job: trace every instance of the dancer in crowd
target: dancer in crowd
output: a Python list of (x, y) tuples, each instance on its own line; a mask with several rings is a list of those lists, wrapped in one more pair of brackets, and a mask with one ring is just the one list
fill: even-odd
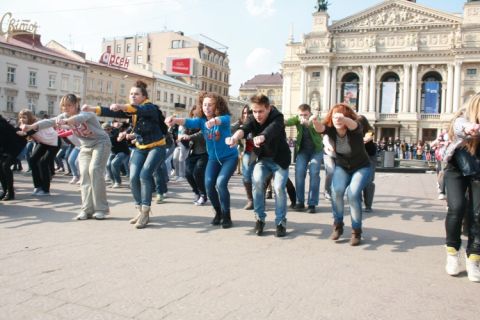
[[(59, 149), (60, 140), (56, 131), (50, 127), (38, 128), (36, 125), (35, 128), (27, 129), (29, 136), (37, 143), (29, 160), (29, 165), (32, 170), (32, 176), (34, 187), (32, 195), (39, 196), (46, 196), (50, 195), (50, 185), (52, 177), (55, 171), (54, 168), (54, 160)], [(24, 109), (19, 112), (19, 120), (20, 126), (30, 126), (37, 120), (32, 111), (28, 109)], [(28, 135), (24, 131), (23, 135)]]
[(361, 241), (362, 227), (362, 191), (366, 186), (370, 180), (371, 172), (372, 171), (369, 158), (363, 143), (363, 129), (361, 124), (357, 121), (358, 117), (351, 107), (345, 104), (337, 104), (330, 109), (323, 122), (321, 122), (317, 119), (313, 119), (313, 123), (317, 132), (326, 134), (333, 140), (336, 157), (336, 163), (332, 179), (332, 207), (334, 219), (333, 230), (331, 237), (332, 240), (338, 240), (343, 233), (344, 221), (343, 223), (344, 211), (344, 195), (348, 187), (348, 195), (352, 225), (352, 232), (350, 243), (353, 246), (359, 245)]
[[(242, 154), (241, 158), (242, 164), (242, 171), (243, 182), (247, 197), (247, 202), (243, 208), (243, 209), (248, 210), (253, 210), (252, 178), (253, 171), (255, 164), (252, 158), (252, 154), (254, 146), (252, 134), (244, 137), (244, 145)], [(252, 113), (248, 105), (245, 105), (242, 109), (240, 118), (238, 122), (238, 127), (233, 128), (232, 132), (236, 132), (247, 120), (249, 115), (253, 114)]]
[(307, 104), (301, 104), (298, 108), (298, 115), (291, 117), (285, 121), (285, 126), (296, 126), (297, 134), (295, 172), (296, 203), (295, 210), (302, 211), (305, 209), (304, 199), (305, 201), (305, 183), (308, 168), (309, 173), (309, 186), (307, 202), (307, 213), (315, 213), (319, 202), (320, 180), (320, 170), (323, 158), (323, 147), (322, 136), (316, 132), (310, 120), (312, 116), (311, 107)]
[(5, 119), (0, 114), (0, 181), (2, 189), (0, 196), (1, 201), (15, 200), (14, 179), (12, 170), (12, 166), (17, 157), (22, 151), (26, 145), (27, 140), (17, 135), (19, 129), (14, 127)]
[(374, 180), (377, 161), (376, 157), (377, 151), (377, 147), (374, 141), (374, 130), (364, 115), (359, 115), (358, 120), (362, 126), (363, 130), (364, 137), (363, 139), (366, 150), (370, 160), (371, 170), (371, 176), (369, 181), (367, 185), (363, 191), (363, 199), (365, 206), (364, 212), (371, 212), (375, 190), (375, 185)]
[(227, 103), (223, 97), (215, 93), (209, 93), (204, 96), (202, 105), (198, 107), (198, 117), (186, 119), (173, 116), (168, 117), (166, 121), (167, 125), (172, 126), (173, 124), (184, 125), (187, 129), (200, 128), (206, 140), (208, 156), (209, 157), (205, 174), (205, 185), (208, 197), (215, 211), (215, 215), (212, 224), (217, 225), (221, 224), (223, 228), (230, 228), (232, 224), (230, 206), (230, 194), (228, 188), (228, 183), (236, 168), (238, 153), (237, 149), (233, 149), (226, 145), (225, 139), (231, 135), (230, 128), (231, 117), (228, 108)]
[[(82, 109), (88, 111), (95, 111), (99, 116), (103, 116), (119, 118), (132, 118), (133, 131), (129, 133), (124, 132), (123, 135), (126, 139), (135, 141), (135, 148), (130, 159), (130, 184), (138, 214), (129, 222), (139, 229), (145, 228), (149, 221), (151, 209), (153, 174), (157, 168), (165, 159), (165, 146), (166, 142), (165, 137), (166, 127), (164, 127), (163, 116), (159, 108), (148, 100), (147, 85), (139, 79), (130, 90), (129, 96), (130, 104), (112, 104), (110, 108), (102, 107), (83, 106)], [(122, 134), (118, 138), (123, 139)]]
[[(199, 129), (185, 129), (183, 135), (179, 135), (180, 143), (188, 143), (189, 147), (189, 152), (186, 161), (186, 178), (191, 187), (195, 195), (194, 205), (204, 205), (208, 200), (205, 187), (205, 175), (208, 159), (206, 144), (202, 131)], [(193, 106), (189, 113), (189, 117), (191, 118), (196, 117), (197, 107)], [(199, 104), (203, 104), (203, 99), (199, 99)]]
[(259, 236), (263, 234), (265, 223), (266, 214), (265, 209), (265, 183), (268, 176), (273, 174), (273, 186), (275, 194), (275, 213), (276, 237), (282, 237), (286, 235), (286, 215), (287, 211), (286, 204), (286, 194), (285, 190), (288, 177), (288, 171), (291, 159), (291, 154), (289, 146), (287, 142), (283, 114), (270, 104), (268, 97), (262, 94), (258, 94), (251, 97), (250, 101), (253, 115), (249, 116), (248, 120), (236, 131), (232, 137), (225, 141), (232, 147), (236, 146), (239, 140), (251, 134), (253, 138), (254, 146), (254, 155), (256, 162), (253, 172), (253, 194), (254, 210), (256, 217), (255, 233)]
[(129, 158), (130, 152), (128, 142), (124, 139), (119, 139), (120, 130), (114, 127), (110, 123), (106, 122), (102, 124), (102, 127), (106, 132), (109, 136), (112, 145), (110, 154), (106, 164), (107, 168), (107, 173), (112, 183), (111, 188), (120, 188), (122, 185), (122, 181), (120, 172), (122, 167), (124, 166), (125, 160)]
[[(444, 181), (447, 193), (447, 200), (448, 208), (445, 222), (447, 262), (445, 268), (447, 273), (452, 276), (460, 274), (460, 261), (461, 233), (462, 223), (465, 213), (469, 214), (468, 239), (466, 250), (466, 268), (469, 281), (480, 282), (480, 145), (480, 93), (476, 93), (468, 102), (465, 109), (458, 112), (452, 121), (449, 131), (449, 138), (451, 142), (446, 149), (444, 159), (447, 163), (444, 174)], [(471, 202), (473, 210), (466, 210), (468, 206), (467, 193)]]
[(25, 131), (34, 130), (43, 130), (57, 125), (70, 127), (81, 143), (81, 148), (79, 156), (80, 178), (82, 201), (82, 205), (81, 212), (74, 218), (81, 221), (92, 217), (98, 220), (103, 220), (108, 213), (109, 209), (106, 194), (105, 180), (104, 180), (106, 164), (110, 150), (111, 145), (108, 136), (101, 127), (99, 122), (94, 114), (87, 112), (82, 112), (79, 107), (80, 99), (73, 94), (67, 94), (61, 98), (60, 103), (61, 109), (63, 113), (54, 118), (42, 120), (31, 125), (23, 125), (22, 129)]

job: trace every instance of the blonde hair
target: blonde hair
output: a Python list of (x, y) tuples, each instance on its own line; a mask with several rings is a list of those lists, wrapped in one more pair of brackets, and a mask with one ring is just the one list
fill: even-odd
[(60, 105), (61, 107), (68, 103), (71, 104), (76, 105), (78, 111), (80, 108), (80, 98), (78, 97), (74, 94), (67, 94), (62, 97), (60, 101)]
[(19, 113), (18, 115), (19, 119), (24, 116), (27, 118), (27, 122), (26, 124), (30, 125), (36, 122), (37, 120), (33, 112), (29, 109), (22, 109)]
[[(480, 124), (480, 93), (477, 93), (471, 97), (466, 105), (466, 109), (464, 115), (467, 121), (471, 123)], [(479, 139), (469, 139), (466, 144), (466, 149), (473, 155), (475, 155), (477, 148), (479, 144)]]

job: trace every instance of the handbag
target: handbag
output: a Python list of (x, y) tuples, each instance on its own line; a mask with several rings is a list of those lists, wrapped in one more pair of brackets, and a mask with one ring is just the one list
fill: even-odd
[(464, 176), (471, 176), (480, 174), (480, 159), (472, 155), (464, 148), (457, 148), (453, 156), (456, 162), (458, 168)]

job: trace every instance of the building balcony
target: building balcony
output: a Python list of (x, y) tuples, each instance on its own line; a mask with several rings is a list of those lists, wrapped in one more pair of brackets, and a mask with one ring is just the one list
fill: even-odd
[(432, 120), (436, 121), (440, 120), (440, 118), (441, 114), (431, 114), (423, 113), (421, 114), (420, 115), (420, 120)]
[(396, 113), (382, 113), (380, 114), (379, 115), (379, 120), (397, 120), (398, 118), (398, 114)]

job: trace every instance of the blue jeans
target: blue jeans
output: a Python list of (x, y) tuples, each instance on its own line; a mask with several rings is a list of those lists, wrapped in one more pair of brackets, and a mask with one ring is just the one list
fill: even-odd
[(130, 164), (130, 184), (135, 203), (137, 205), (151, 206), (153, 174), (157, 168), (165, 159), (165, 147), (161, 146), (150, 149), (135, 149), (131, 157)]
[(165, 161), (158, 166), (154, 173), (154, 180), (156, 193), (160, 195), (161, 194), (165, 194), (168, 192), (167, 181), (168, 183), (168, 178), (167, 167)]
[(255, 164), (255, 162), (250, 163), (251, 153), (252, 152), (244, 152), (242, 159), (242, 168), (243, 182), (246, 183), (251, 183), (252, 181), (252, 177), (253, 171)]
[(253, 193), (254, 211), (258, 220), (265, 221), (266, 216), (265, 207), (265, 179), (273, 173), (273, 186), (275, 194), (275, 224), (278, 225), (286, 222), (286, 185), (288, 177), (288, 168), (284, 169), (277, 164), (270, 158), (264, 158), (256, 163), (253, 173), (252, 188), (253, 186)]
[(350, 208), (350, 212), (352, 223), (352, 228), (359, 229), (362, 227), (362, 191), (369, 182), (372, 172), (371, 166), (362, 167), (352, 172), (348, 172), (340, 166), (336, 166), (334, 170), (332, 182), (332, 208), (334, 220), (335, 223), (339, 223), (343, 222), (344, 210), (344, 195), (348, 186), (348, 197)]
[(307, 170), (309, 166), (309, 175), (310, 179), (309, 181), (308, 202), (308, 206), (317, 206), (319, 201), (320, 179), (320, 170), (323, 157), (323, 152), (308, 152), (301, 151), (297, 155), (295, 166), (295, 185), (296, 189), (297, 203), (302, 204), (305, 202), (305, 182)]
[(222, 213), (230, 213), (230, 194), (228, 188), (228, 183), (236, 168), (238, 159), (236, 155), (233, 157), (225, 160), (221, 163), (215, 159), (209, 159), (207, 163), (205, 175), (205, 186), (208, 198), (210, 199), (211, 203), (214, 208), (221, 208)]
[(73, 176), (78, 177), (80, 176), (79, 169), (77, 165), (77, 159), (80, 151), (80, 147), (76, 147), (71, 150), (69, 155), (68, 158), (68, 163), (71, 169), (71, 172)]
[(120, 152), (115, 154), (111, 153), (107, 162), (107, 171), (109, 176), (112, 181), (112, 182), (116, 183), (121, 184), (121, 180), (120, 171), (125, 162), (125, 159), (129, 159), (129, 155), (123, 152)]

